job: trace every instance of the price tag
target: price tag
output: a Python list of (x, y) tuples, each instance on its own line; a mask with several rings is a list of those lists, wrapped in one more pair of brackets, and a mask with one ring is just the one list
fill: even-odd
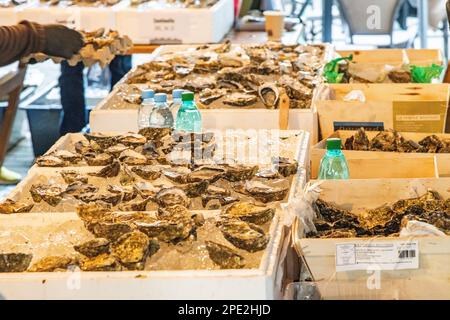
[(340, 243), (336, 244), (336, 272), (352, 271), (359, 270), (365, 270), (376, 267), (380, 270), (392, 270), (415, 269), (419, 269), (419, 247), (417, 239), (416, 241), (377, 241), (348, 243)]

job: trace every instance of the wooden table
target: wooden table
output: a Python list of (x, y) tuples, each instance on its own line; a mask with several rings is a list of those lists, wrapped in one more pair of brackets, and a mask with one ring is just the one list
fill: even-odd
[[(268, 41), (267, 34), (265, 31), (240, 31), (232, 30), (224, 37), (223, 41), (230, 40), (232, 43), (241, 44), (264, 43)], [(282, 42), (288, 44), (298, 43), (298, 41), (303, 31), (303, 27), (301, 25), (297, 25), (293, 31), (288, 32), (284, 32)], [(130, 54), (147, 54), (151, 53), (160, 46), (165, 44), (135, 44), (133, 48), (127, 52)]]

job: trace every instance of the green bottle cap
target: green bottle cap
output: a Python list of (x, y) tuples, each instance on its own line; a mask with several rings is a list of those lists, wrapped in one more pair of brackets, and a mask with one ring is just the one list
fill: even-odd
[(192, 92), (183, 92), (182, 95), (182, 99), (183, 103), (185, 101), (193, 101), (194, 99), (194, 93)]
[(341, 139), (339, 138), (330, 138), (326, 140), (326, 146), (327, 150), (341, 150)]

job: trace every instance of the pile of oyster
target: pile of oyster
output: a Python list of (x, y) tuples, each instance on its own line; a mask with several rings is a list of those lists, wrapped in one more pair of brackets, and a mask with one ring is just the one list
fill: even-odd
[[(84, 40), (84, 45), (79, 52), (67, 61), (69, 65), (74, 66), (81, 62), (83, 62), (85, 66), (89, 67), (97, 63), (103, 68), (111, 62), (116, 55), (124, 55), (133, 45), (131, 39), (127, 36), (122, 36), (116, 31), (111, 30), (107, 31), (103, 28), (91, 32), (83, 31), (79, 31), (82, 33)], [(41, 62), (50, 58), (56, 63), (61, 63), (64, 58), (54, 57), (50, 57), (43, 53), (36, 53), (23, 58), (23, 62), (28, 62), (31, 60)]]
[(434, 226), (446, 234), (450, 236), (450, 199), (444, 200), (438, 192), (429, 189), (425, 194), (416, 198), (406, 199), (400, 200), (392, 204), (368, 210), (361, 214), (355, 214), (351, 212), (337, 207), (320, 199), (315, 202), (314, 207), (317, 216), (314, 222), (316, 231), (307, 234), (308, 237), (331, 238), (367, 237), (382, 236), (397, 236), (403, 227), (410, 221), (419, 221), (427, 223)]
[[(380, 67), (379, 69), (378, 75), (374, 75), (372, 70), (368, 73), (366, 68), (361, 68), (361, 66), (356, 70), (351, 67), (355, 65), (355, 62), (350, 61), (346, 60), (343, 60), (338, 63), (338, 73), (342, 74), (342, 79), (339, 83), (413, 83), (412, 79), (411, 72), (403, 68), (394, 68), (389, 66)], [(390, 70), (386, 71), (389, 67)]]
[(370, 141), (364, 129), (360, 128), (354, 135), (346, 139), (344, 146), (344, 150), (371, 151), (400, 152), (409, 153), (450, 153), (450, 139), (442, 139), (436, 135), (431, 135), (424, 138), (418, 142), (404, 138), (400, 133), (394, 130), (381, 131)]
[(289, 97), (291, 108), (309, 108), (313, 94), (313, 90), (321, 81), (320, 71), (323, 66), (325, 48), (320, 45), (284, 45), (271, 42), (259, 45), (250, 45), (232, 46), (228, 41), (218, 46), (211, 46), (205, 45), (192, 50), (164, 54), (155, 60), (139, 66), (137, 70), (127, 79), (127, 84), (144, 84), (158, 92), (171, 93), (173, 89), (179, 88), (189, 90), (198, 94), (199, 106), (203, 108), (211, 108), (220, 103), (223, 107), (256, 107), (277, 108), (280, 100), (280, 93), (283, 89)]

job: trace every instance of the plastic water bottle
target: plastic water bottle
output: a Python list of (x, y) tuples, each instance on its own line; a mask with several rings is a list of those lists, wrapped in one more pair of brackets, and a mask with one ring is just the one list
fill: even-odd
[(149, 89), (147, 90), (143, 90), (141, 94), (142, 101), (138, 112), (138, 128), (140, 129), (144, 128), (149, 127), (149, 121), (150, 115), (154, 107), (154, 97), (155, 93), (154, 90)]
[(171, 112), (167, 103), (167, 95), (164, 93), (157, 93), (154, 97), (154, 101), (155, 105), (150, 115), (149, 122), (149, 126), (153, 128), (172, 128), (174, 124), (173, 116)]
[(327, 152), (321, 160), (318, 179), (324, 180), (343, 179), (349, 179), (349, 171), (347, 162), (345, 157), (341, 150), (341, 139), (337, 138), (331, 138), (326, 141)]
[(176, 122), (176, 130), (190, 132), (202, 132), (202, 121), (200, 112), (197, 107), (194, 101), (194, 93), (190, 92), (182, 92), (182, 104), (177, 113)]
[(174, 119), (176, 119), (177, 113), (182, 103), (182, 93), (185, 91), (182, 89), (174, 89), (172, 92), (172, 101), (169, 107), (173, 115)]

